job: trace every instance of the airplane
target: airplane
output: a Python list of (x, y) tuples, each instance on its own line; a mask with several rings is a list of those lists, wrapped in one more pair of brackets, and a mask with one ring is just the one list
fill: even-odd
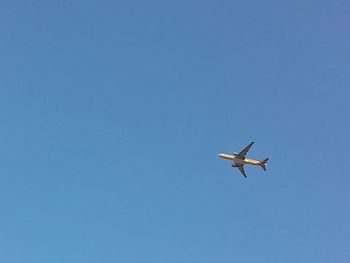
[(232, 167), (237, 168), (238, 168), (245, 178), (246, 176), (247, 178), (246, 170), (245, 172), (244, 165), (247, 164), (261, 166), (264, 171), (266, 171), (266, 164), (269, 159), (269, 158), (264, 159), (263, 161), (259, 161), (251, 159), (246, 158), (246, 156), (250, 149), (254, 143), (255, 142), (252, 142), (240, 152), (239, 153), (227, 154), (218, 154), (218, 157), (229, 160), (233, 161)]

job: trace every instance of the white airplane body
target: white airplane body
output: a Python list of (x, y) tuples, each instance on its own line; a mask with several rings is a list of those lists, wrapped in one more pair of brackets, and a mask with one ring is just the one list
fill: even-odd
[(252, 142), (245, 148), (239, 153), (230, 154), (226, 154), (222, 153), (217, 155), (221, 158), (233, 161), (232, 167), (234, 167), (238, 168), (243, 175), (243, 176), (247, 177), (244, 167), (245, 164), (248, 164), (262, 167), (265, 172), (266, 170), (266, 164), (269, 159), (270, 158), (267, 158), (262, 161), (246, 158), (246, 156), (251, 147), (254, 143), (255, 142)]

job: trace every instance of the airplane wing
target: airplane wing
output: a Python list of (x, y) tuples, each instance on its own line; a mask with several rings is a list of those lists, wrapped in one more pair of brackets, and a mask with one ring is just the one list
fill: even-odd
[(245, 177), (247, 177), (246, 170), (245, 172), (244, 165), (236, 165), (237, 167), (243, 175)]
[(251, 142), (248, 146), (243, 149), (238, 155), (244, 157), (245, 157), (254, 143), (255, 142)]

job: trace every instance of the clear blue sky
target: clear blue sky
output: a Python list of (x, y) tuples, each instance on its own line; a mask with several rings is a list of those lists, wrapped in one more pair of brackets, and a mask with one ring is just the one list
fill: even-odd
[[(349, 159), (350, 112), (349, 108), (350, 58), (350, 2), (342, 0), (195, 1), (191, 0), (162, 1), (158, 0), (90, 1), (2, 0), (0, 4), (0, 125), (0, 262), (5, 263), (91, 263), (140, 262), (159, 263), (198, 262), (202, 263), (263, 262), (350, 262)], [(254, 139), (255, 143), (249, 156), (257, 159), (270, 158), (267, 174), (260, 167), (247, 167), (248, 179), (244, 178), (224, 160), (217, 158), (217, 153), (239, 151)]]

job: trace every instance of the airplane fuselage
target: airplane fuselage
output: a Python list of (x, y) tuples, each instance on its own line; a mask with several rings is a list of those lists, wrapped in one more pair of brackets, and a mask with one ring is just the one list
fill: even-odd
[(225, 159), (230, 160), (238, 164), (247, 164), (260, 166), (263, 164), (259, 161), (247, 158), (242, 159), (238, 157), (237, 159), (237, 155), (233, 154), (218, 154), (219, 157)]

